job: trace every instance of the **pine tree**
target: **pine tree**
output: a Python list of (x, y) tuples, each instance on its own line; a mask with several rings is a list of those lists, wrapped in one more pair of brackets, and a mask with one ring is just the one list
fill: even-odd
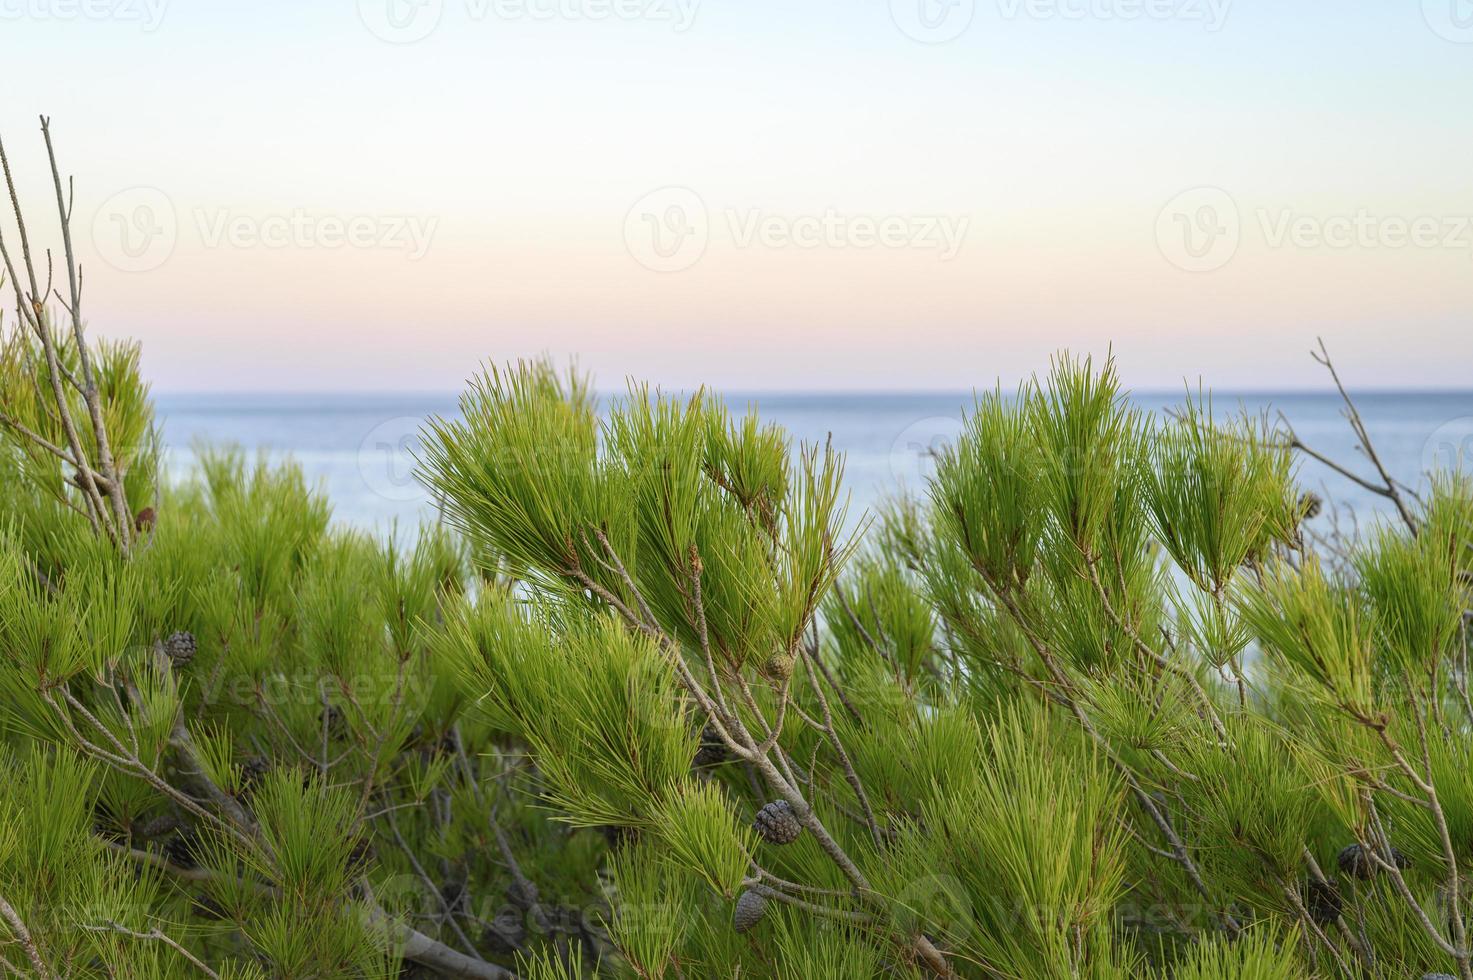
[[(1225, 417), (1200, 393), (1162, 420), (1133, 409), (1114, 368), (1065, 355), (1014, 393), (984, 392), (927, 486), (868, 520), (846, 514), (839, 453), (805, 445), (706, 392), (678, 399), (635, 385), (601, 414), (588, 379), (540, 361), (490, 368), (469, 385), (456, 418), (428, 422), (419, 473), (446, 515), (405, 543), (340, 526), (299, 469), (210, 450), (186, 481), (166, 482), (136, 346), (88, 342), (67, 234), (63, 297), (42, 293), (25, 227), (0, 242), (17, 307), (0, 359), (0, 949), (7, 972), (36, 977), (767, 977), (1290, 978), (1451, 976), (1471, 980), (1468, 902), (1473, 899), (1473, 708), (1467, 685), (1473, 478), (1441, 473), (1416, 497), (1384, 473), (1349, 397), (1346, 410), (1396, 518), (1356, 537), (1323, 532), (1298, 481), (1298, 436), (1255, 416)], [(55, 179), (62, 228), (71, 211)]]

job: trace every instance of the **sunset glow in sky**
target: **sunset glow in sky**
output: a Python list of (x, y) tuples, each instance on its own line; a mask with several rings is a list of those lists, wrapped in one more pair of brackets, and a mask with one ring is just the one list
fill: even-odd
[(143, 340), (146, 372), (159, 390), (452, 390), (482, 359), (573, 355), (608, 388), (630, 374), (678, 387), (705, 382), (732, 389), (966, 389), (1038, 370), (1056, 348), (1116, 352), (1132, 386), (1173, 388), (1186, 376), (1226, 389), (1323, 386), (1307, 351), (1319, 334), (1360, 387), (1466, 387), (1473, 354), (1473, 7), (1461, 0), (417, 0), (0, 0), (0, 47), (7, 69), (0, 128), (30, 204), (36, 241), (56, 228), (36, 114), (50, 114), (64, 167), (77, 176), (76, 230), (93, 330)]

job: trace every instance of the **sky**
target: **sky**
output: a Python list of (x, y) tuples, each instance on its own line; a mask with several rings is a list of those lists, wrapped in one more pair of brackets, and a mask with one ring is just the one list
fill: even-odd
[(1320, 335), (1357, 388), (1468, 387), (1473, 328), (1473, 2), (1462, 0), (400, 0), (0, 0), (1, 126), (38, 247), (59, 240), (37, 114), (50, 115), (63, 170), (77, 179), (73, 221), (92, 331), (142, 341), (145, 372), (158, 391), (452, 391), (482, 363), (541, 354), (575, 360), (608, 388), (631, 376), (678, 388), (707, 383), (733, 390), (965, 390), (1026, 377), (1061, 349), (1114, 354), (1133, 388), (1174, 388), (1185, 378), (1230, 390), (1324, 387), (1309, 350)]

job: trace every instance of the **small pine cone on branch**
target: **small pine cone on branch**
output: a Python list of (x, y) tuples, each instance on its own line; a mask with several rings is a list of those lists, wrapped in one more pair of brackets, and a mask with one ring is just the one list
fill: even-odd
[(165, 858), (174, 866), (185, 869), (193, 869), (198, 867), (197, 852), (197, 837), (191, 828), (183, 828), (164, 842), (162, 849)]
[(141, 534), (146, 534), (152, 530), (156, 522), (156, 513), (153, 507), (145, 507), (134, 516), (134, 530)]
[(1324, 925), (1333, 924), (1340, 916), (1343, 909), (1343, 903), (1337, 886), (1332, 882), (1322, 882), (1317, 879), (1310, 879), (1305, 890), (1306, 905), (1311, 917), (1317, 924)]
[(1303, 520), (1313, 519), (1320, 514), (1323, 504), (1322, 498), (1312, 492), (1306, 492), (1301, 495), (1299, 502)]
[(251, 756), (242, 763), (240, 785), (240, 796), (247, 796), (252, 792), (271, 768), (270, 762), (265, 758), (258, 756)]
[(758, 811), (754, 820), (754, 827), (766, 842), (777, 844), (788, 844), (797, 839), (803, 830), (802, 825), (792, 807), (786, 800), (776, 800), (765, 805)]
[(617, 849), (632, 846), (640, 840), (640, 834), (638, 828), (625, 826), (603, 825), (598, 828), (610, 848)]
[(702, 729), (699, 747), (693, 759), (693, 765), (697, 768), (708, 768), (725, 763), (730, 759), (729, 751), (714, 726), (708, 724)]
[(193, 634), (187, 631), (176, 631), (168, 636), (163, 642), (163, 650), (174, 668), (183, 668), (191, 662), (197, 651), (197, 643)]
[(345, 870), (350, 874), (355, 875), (363, 873), (370, 865), (375, 855), (372, 845), (367, 839), (360, 839), (354, 843), (350, 849), (345, 862)]
[[(1342, 849), (1337, 856), (1337, 864), (1343, 873), (1360, 880), (1370, 880), (1381, 870), (1371, 854), (1366, 853), (1360, 844), (1354, 843)], [(1410, 866), (1410, 859), (1396, 847), (1390, 847), (1390, 860), (1399, 869), (1404, 869)]]
[(733, 919), (734, 930), (738, 933), (745, 933), (755, 926), (765, 915), (767, 908), (767, 899), (757, 891), (747, 890), (738, 897), (735, 907)]

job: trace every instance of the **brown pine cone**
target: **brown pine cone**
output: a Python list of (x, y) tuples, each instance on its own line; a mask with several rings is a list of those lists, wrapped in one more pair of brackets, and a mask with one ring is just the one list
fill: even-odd
[(1333, 882), (1323, 883), (1316, 879), (1312, 879), (1307, 882), (1305, 890), (1306, 904), (1312, 919), (1320, 925), (1331, 925), (1339, 918), (1343, 908), (1342, 900), (1337, 887)]
[(785, 800), (776, 800), (765, 805), (758, 811), (754, 820), (754, 827), (766, 842), (777, 844), (788, 844), (797, 839), (802, 832), (802, 825), (790, 804)]
[(730, 760), (730, 755), (727, 747), (714, 727), (709, 724), (702, 729), (699, 747), (693, 759), (693, 765), (698, 768), (707, 768), (722, 764)]
[(1322, 499), (1316, 494), (1312, 492), (1302, 494), (1299, 501), (1302, 519), (1307, 520), (1317, 517), (1321, 511), (1323, 504)]
[(146, 533), (152, 530), (156, 522), (156, 515), (155, 510), (151, 507), (145, 507), (136, 514), (134, 520), (134, 530), (139, 533)]
[(349, 874), (360, 874), (367, 869), (375, 855), (372, 845), (367, 839), (360, 839), (353, 845), (348, 854), (345, 864), (346, 869)]
[(182, 668), (191, 662), (197, 651), (197, 643), (193, 634), (187, 631), (176, 631), (168, 636), (163, 642), (163, 649), (174, 668)]
[[(1359, 843), (1347, 845), (1337, 854), (1337, 864), (1342, 872), (1359, 880), (1370, 880), (1380, 871), (1380, 867), (1373, 859), (1372, 855), (1365, 853)], [(1397, 848), (1393, 847), (1389, 849), (1391, 862), (1400, 870), (1410, 866), (1410, 859)]]
[(259, 756), (251, 756), (242, 763), (242, 770), (240, 782), (240, 794), (244, 796), (249, 795), (256, 787), (264, 776), (270, 771), (271, 767), (269, 760)]
[(736, 932), (744, 933), (751, 929), (764, 917), (767, 907), (767, 899), (758, 892), (749, 890), (743, 892), (737, 900), (733, 917), (733, 926)]
[(610, 848), (618, 849), (631, 846), (639, 841), (640, 835), (638, 828), (633, 827), (610, 825), (603, 825), (598, 828)]
[(197, 851), (198, 842), (194, 831), (190, 828), (183, 828), (164, 842), (162, 849), (164, 855), (170, 863), (180, 868), (193, 869), (198, 866)]

